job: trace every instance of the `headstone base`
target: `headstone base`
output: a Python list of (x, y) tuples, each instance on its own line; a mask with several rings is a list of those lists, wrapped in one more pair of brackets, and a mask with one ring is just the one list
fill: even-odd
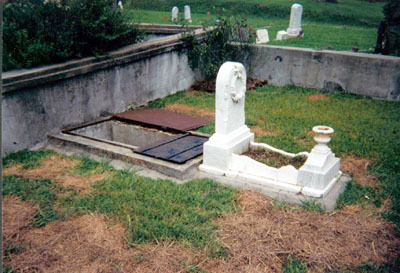
[(254, 140), (254, 135), (246, 125), (240, 127), (231, 133), (227, 135), (220, 134), (216, 133), (212, 135), (209, 140), (204, 144), (203, 149), (203, 163), (200, 167), (200, 170), (204, 171), (216, 169), (223, 171), (229, 170), (232, 163), (232, 154), (240, 154), (248, 150), (251, 142)]

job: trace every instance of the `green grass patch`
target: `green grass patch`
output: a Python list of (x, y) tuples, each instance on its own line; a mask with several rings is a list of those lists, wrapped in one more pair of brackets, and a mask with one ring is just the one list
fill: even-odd
[(135, 175), (125, 171), (116, 171), (112, 177), (96, 184), (95, 190), (91, 195), (83, 196), (74, 196), (65, 200), (68, 206), (79, 212), (94, 211), (116, 217), (127, 224), (131, 233), (131, 242), (136, 243), (164, 240), (176, 240), (185, 242), (192, 246), (203, 248), (213, 255), (224, 255), (224, 250), (214, 232), (215, 227), (210, 221), (227, 212), (234, 211), (236, 201), (234, 189), (218, 185), (210, 180), (198, 180), (179, 185), (169, 180), (153, 180)]
[(111, 171), (113, 168), (109, 165), (107, 160), (104, 160), (99, 162), (95, 160), (91, 159), (87, 157), (74, 157), (80, 162), (73, 168), (73, 173), (78, 175), (85, 176), (103, 173), (107, 171)]
[(285, 202), (286, 201), (281, 201), (274, 199), (273, 199), (270, 205), (271, 208), (276, 209), (283, 209), (281, 210), (289, 209), (290, 207), (289, 203)]
[(292, 256), (289, 256), (285, 263), (283, 267), (283, 273), (305, 273), (307, 272), (307, 268), (306, 266), (301, 260), (293, 258)]
[(6, 168), (12, 165), (17, 164), (23, 164), (23, 168), (28, 169), (34, 168), (40, 165), (41, 161), (47, 157), (47, 156), (55, 154), (54, 152), (46, 150), (34, 151), (23, 150), (15, 153), (12, 153), (8, 155), (2, 159), (3, 168)]
[[(206, 15), (209, 11), (212, 15), (221, 16), (240, 15), (248, 17), (253, 16), (263, 18), (266, 22), (273, 18), (279, 18), (284, 19), (289, 22), (290, 11), (291, 5), (295, 2), (284, 0), (240, 0), (236, 1), (228, 0), (216, 0), (212, 2), (205, 0), (155, 0), (150, 2), (143, 0), (136, 0), (134, 1), (129, 1), (129, 8), (152, 11), (161, 11), (166, 12), (170, 22), (171, 10), (173, 6), (178, 6), (180, 13), (183, 14), (183, 9), (184, 5), (190, 5), (192, 14), (202, 14)], [(303, 5), (303, 20), (311, 20), (322, 23), (343, 24), (352, 25), (377, 27), (379, 23), (383, 18), (383, 7), (384, 3), (371, 3), (367, 1), (359, 0), (341, 0), (336, 3), (329, 3), (324, 1), (318, 2), (311, 0), (303, 0), (298, 2)]]
[(304, 209), (308, 211), (317, 212), (321, 213), (325, 211), (324, 210), (321, 204), (316, 202), (314, 199), (303, 199), (305, 200), (301, 200), (301, 204)]
[(48, 179), (34, 179), (24, 178), (14, 175), (3, 177), (3, 196), (10, 195), (15, 195), (20, 197), (24, 201), (28, 201), (39, 207), (34, 217), (33, 222), (34, 225), (39, 227), (44, 225), (51, 221), (58, 219), (58, 215), (54, 210), (54, 206), (57, 200), (57, 194), (58, 194), (66, 190), (54, 184)]
[[(333, 24), (307, 20), (303, 20), (302, 25), (305, 34), (303, 38), (294, 39), (290, 39), (282, 41), (275, 41), (276, 36), (278, 31), (287, 29), (288, 25), (289, 19), (275, 18), (268, 18), (268, 21), (263, 17), (250, 16), (246, 18), (248, 23), (253, 29), (264, 28), (268, 29), (270, 41), (267, 45), (274, 45), (291, 46), (318, 49), (329, 49), (346, 51), (350, 51), (354, 46), (358, 47), (360, 52), (372, 52), (376, 42), (377, 28), (373, 27), (348, 25), (337, 22)], [(156, 23), (163, 24), (170, 24), (170, 12), (153, 11), (145, 10), (129, 10), (128, 13), (134, 22)], [(201, 25), (205, 23), (210, 23), (217, 18), (213, 15), (199, 14), (192, 14), (193, 21), (192, 25)]]
[[(355, 203), (362, 204), (366, 201), (371, 202), (378, 206), (383, 198), (390, 197), (392, 201), (391, 212), (385, 216), (400, 226), (400, 112), (399, 103), (379, 100), (374, 100), (360, 96), (336, 92), (323, 92), (313, 89), (292, 86), (278, 87), (268, 85), (259, 88), (254, 92), (246, 92), (246, 120), (251, 122), (251, 124), (275, 133), (271, 135), (257, 135), (258, 142), (263, 142), (283, 150), (294, 153), (311, 150), (315, 144), (310, 133), (314, 125), (326, 125), (334, 128), (335, 132), (329, 145), (340, 158), (350, 154), (357, 156), (371, 158), (375, 163), (370, 169), (371, 174), (375, 175), (382, 184), (376, 188), (364, 188), (353, 183), (349, 187), (339, 201), (339, 206)], [(173, 102), (186, 105), (213, 110), (215, 106), (215, 97), (212, 93), (199, 93), (195, 95), (183, 95), (175, 96)], [(214, 132), (213, 124), (197, 130), (210, 134)], [(321, 99), (315, 100), (309, 99), (311, 95), (319, 95)], [(170, 102), (168, 97), (161, 100), (167, 106)], [(363, 198), (366, 194), (370, 199)]]
[(204, 126), (197, 128), (195, 131), (202, 133), (209, 134), (211, 135), (212, 134), (215, 132), (215, 123), (213, 122), (210, 123)]
[[(71, 188), (66, 188), (59, 186), (48, 179), (29, 179), (14, 175), (3, 177), (3, 196), (10, 195), (17, 195), (24, 201), (28, 201), (37, 206), (38, 210), (33, 220), (34, 226), (42, 226), (55, 219), (64, 219), (79, 214), (91, 212), (99, 212), (124, 222), (129, 230), (130, 237), (128, 241), (134, 244), (144, 242), (166, 240), (178, 240), (185, 244), (203, 249), (212, 255), (226, 255), (222, 242), (215, 234), (216, 225), (212, 224), (212, 220), (228, 212), (237, 210), (236, 190), (229, 187), (222, 186), (210, 180), (196, 180), (180, 185), (168, 180), (154, 180), (136, 175), (127, 171), (117, 171), (105, 163), (97, 162), (86, 157), (72, 157), (80, 161), (74, 172), (79, 175), (87, 175), (107, 171), (111, 173), (110, 177), (94, 184), (92, 192), (85, 195), (79, 195)], [(42, 154), (40, 151), (30, 152), (31, 157), (38, 157)]]
[(388, 195), (378, 189), (367, 186), (362, 186), (358, 184), (353, 181), (347, 182), (346, 188), (344, 192), (340, 197), (337, 202), (337, 208), (340, 209), (345, 205), (358, 204), (371, 203), (378, 207), (381, 205), (381, 201)]

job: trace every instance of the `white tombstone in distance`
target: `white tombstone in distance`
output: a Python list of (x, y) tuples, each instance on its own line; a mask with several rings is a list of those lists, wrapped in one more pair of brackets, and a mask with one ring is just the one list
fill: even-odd
[(172, 9), (172, 22), (177, 22), (178, 20), (178, 15), (179, 11), (178, 7), (174, 6)]
[(276, 40), (284, 40), (290, 38), (294, 38), (298, 37), (301, 33), (302, 32), (301, 23), (303, 9), (302, 5), (296, 3), (292, 5), (291, 10), (290, 18), (289, 27), (286, 31), (284, 30), (278, 31), (277, 35)]
[(268, 30), (266, 29), (258, 29), (256, 32), (256, 43), (259, 44), (264, 43), (268, 43), (269, 41), (269, 37)]
[(303, 9), (302, 5), (296, 3), (292, 5), (291, 10), (290, 18), (289, 27), (287, 30), (288, 34), (290, 35), (294, 35), (298, 36), (302, 30), (301, 26), (301, 22)]
[(277, 35), (276, 40), (285, 40), (289, 38), (289, 36), (287, 32), (283, 30), (279, 31), (278, 31)]
[(184, 19), (189, 22), (191, 23), (192, 22), (191, 18), (191, 14), (190, 7), (189, 5), (185, 5), (184, 8)]
[(214, 170), (218, 173), (224, 170), (229, 170), (232, 160), (232, 153), (240, 154), (249, 148), (250, 142), (254, 140), (254, 135), (245, 124), (245, 113), (244, 109), (245, 105), (246, 79), (246, 71), (244, 67), (241, 63), (231, 62), (226, 62), (220, 67), (216, 81), (216, 131), (204, 145), (203, 162), (199, 169), (211, 172)]

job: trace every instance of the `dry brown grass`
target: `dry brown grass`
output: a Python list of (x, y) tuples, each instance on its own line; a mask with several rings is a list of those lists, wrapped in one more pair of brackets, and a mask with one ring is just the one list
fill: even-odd
[(313, 95), (308, 95), (306, 98), (306, 99), (308, 102), (321, 101), (329, 100), (329, 96), (324, 94), (311, 94)]
[(12, 254), (7, 265), (17, 272), (131, 272), (179, 272), (192, 264), (196, 258), (193, 254), (174, 243), (144, 244), (136, 248), (129, 248), (124, 241), (125, 228), (120, 224), (111, 224), (100, 214), (89, 214), (65, 221), (53, 222), (42, 228), (33, 229), (22, 235), (22, 242), (26, 247), (20, 253)]
[(271, 208), (271, 200), (255, 192), (246, 191), (241, 193), (241, 206), (245, 209), (241, 212), (225, 216), (217, 221), (220, 228), (220, 234), (226, 244), (231, 256), (229, 260), (215, 260), (203, 268), (215, 272), (280, 272), (283, 264), (288, 255), (295, 255), (306, 263), (309, 272), (322, 272), (333, 269), (343, 269), (347, 266), (355, 266), (365, 263), (376, 263), (391, 262), (400, 251), (400, 239), (394, 225), (374, 215), (364, 215), (358, 207), (354, 206), (338, 211), (323, 214), (310, 212), (293, 207), (284, 210)]
[(11, 240), (18, 240), (19, 235), (20, 231), (28, 226), (31, 219), (35, 213), (37, 209), (33, 206), (27, 202), (23, 202), (16, 196), (5, 196), (2, 202), (2, 229), (3, 243), (6, 244)]
[(43, 160), (39, 166), (35, 168), (31, 169), (23, 169), (21, 165), (14, 165), (8, 168), (3, 171), (3, 175), (18, 175), (27, 178), (35, 179), (46, 178), (51, 180), (57, 183), (62, 186), (67, 187), (71, 187), (81, 194), (85, 194), (90, 192), (92, 183), (102, 180), (108, 177), (110, 173), (104, 173), (87, 176), (81, 176), (72, 174), (72, 168), (78, 164), (78, 161), (73, 159), (68, 158), (57, 155), (52, 155)]
[(250, 131), (255, 134), (255, 136), (259, 135), (274, 136), (278, 135), (279, 133), (279, 131), (277, 130), (268, 130), (259, 126), (252, 126), (251, 128), (250, 126)]
[(385, 221), (373, 214), (363, 214), (357, 206), (350, 206), (341, 211), (322, 214), (305, 211), (294, 206), (283, 209), (271, 208), (271, 199), (250, 191), (240, 192), (242, 211), (226, 215), (215, 222), (219, 227), (219, 234), (223, 240), (229, 253), (229, 258), (210, 258), (200, 251), (186, 248), (174, 242), (161, 242), (157, 244), (143, 244), (129, 248), (123, 238), (126, 231), (124, 225), (108, 222), (103, 215), (95, 214), (83, 215), (70, 220), (53, 222), (44, 227), (26, 230), (21, 234), (20, 239), (24, 247), (21, 252), (12, 254), (5, 264), (18, 272), (185, 272), (196, 264), (207, 272), (281, 272), (283, 264), (289, 255), (295, 255), (307, 264), (308, 272), (322, 272), (333, 269), (344, 269), (348, 266), (356, 266), (363, 263), (380, 263), (391, 262), (400, 251), (400, 240), (394, 225)]
[(377, 185), (378, 183), (377, 179), (375, 177), (368, 173), (368, 167), (373, 164), (373, 161), (367, 158), (357, 157), (353, 155), (351, 155), (344, 157), (341, 161), (341, 170), (350, 174), (354, 178), (357, 183), (363, 186), (368, 186), (373, 187)]
[(195, 107), (182, 104), (175, 103), (173, 104), (166, 105), (165, 109), (168, 110), (180, 113), (189, 114), (195, 115), (207, 118), (214, 119), (215, 117), (215, 113), (212, 111), (207, 109), (203, 109)]

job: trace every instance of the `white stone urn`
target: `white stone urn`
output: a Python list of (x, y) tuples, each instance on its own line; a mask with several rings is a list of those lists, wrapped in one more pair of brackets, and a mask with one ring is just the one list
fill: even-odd
[(332, 133), (333, 135), (334, 130), (333, 128), (326, 126), (320, 125), (312, 127), (312, 131), (317, 134), (314, 136), (314, 140), (319, 144), (317, 145), (323, 145), (325, 146), (330, 142), (331, 138)]

